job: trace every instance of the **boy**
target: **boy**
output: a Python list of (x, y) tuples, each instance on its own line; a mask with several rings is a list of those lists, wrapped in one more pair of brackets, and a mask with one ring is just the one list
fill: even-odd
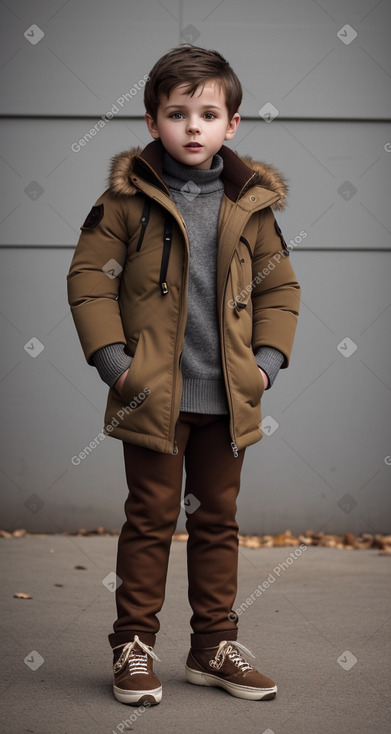
[(191, 646), (186, 665), (186, 679), (195, 685), (220, 686), (234, 696), (251, 700), (274, 699), (278, 686), (247, 662), (249, 651), (237, 642), (238, 618), (232, 608), (237, 592), (238, 530), (235, 515), (245, 448), (262, 438), (260, 401), (264, 390), (270, 388), (280, 368), (288, 367), (298, 315), (300, 292), (284, 240), (271, 210), (284, 207), (286, 188), (281, 175), (270, 166), (239, 157), (222, 142), (233, 139), (240, 120), (241, 84), (221, 54), (194, 46), (181, 46), (165, 54), (153, 67), (145, 87), (146, 124), (153, 140), (148, 146), (120, 153), (113, 158), (109, 186), (86, 217), (68, 276), (69, 303), (86, 359), (110, 387), (105, 416), (105, 432), (122, 440), (129, 495), (125, 503), (126, 520), (118, 541), (117, 574), (122, 582), (116, 590), (117, 619), (108, 638), (114, 653), (114, 696), (121, 702), (134, 705), (160, 703), (163, 688), (153, 669), (155, 639), (160, 626), (157, 615), (163, 604), (170, 545), (179, 513), (183, 466), (185, 460), (186, 484), (188, 591), (191, 608)]

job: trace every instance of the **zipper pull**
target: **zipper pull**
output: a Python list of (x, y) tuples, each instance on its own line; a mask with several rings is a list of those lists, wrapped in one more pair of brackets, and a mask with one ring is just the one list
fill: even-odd
[(235, 442), (231, 442), (231, 445), (230, 443), (233, 452), (234, 458), (238, 458), (238, 448)]
[(177, 442), (178, 441), (174, 440), (174, 444), (173, 455), (177, 455), (178, 453), (178, 449)]

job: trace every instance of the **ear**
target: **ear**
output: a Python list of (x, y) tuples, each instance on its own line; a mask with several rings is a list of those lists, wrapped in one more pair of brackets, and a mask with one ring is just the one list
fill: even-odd
[(239, 113), (235, 113), (229, 123), (226, 132), (225, 136), (225, 140), (229, 140), (233, 138), (235, 134), (239, 124), (241, 118)]
[(157, 126), (151, 115), (149, 113), (145, 113), (145, 119), (148, 129), (149, 132), (154, 139), (155, 139), (159, 138), (159, 134)]

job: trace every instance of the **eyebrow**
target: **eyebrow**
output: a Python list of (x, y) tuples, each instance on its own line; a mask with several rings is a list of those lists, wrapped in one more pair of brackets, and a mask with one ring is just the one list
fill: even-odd
[[(186, 108), (187, 106), (188, 105), (180, 104), (176, 105), (172, 104), (165, 107), (164, 109), (177, 108), (175, 109), (182, 108)], [(214, 109), (218, 110), (223, 109), (219, 106), (215, 105), (208, 105), (206, 104), (201, 107), (204, 109)]]

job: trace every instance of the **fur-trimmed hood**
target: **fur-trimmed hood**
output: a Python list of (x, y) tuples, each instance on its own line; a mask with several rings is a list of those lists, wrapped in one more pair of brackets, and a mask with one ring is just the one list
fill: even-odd
[[(270, 164), (263, 162), (259, 162), (248, 156), (240, 156), (235, 153), (243, 165), (248, 168), (248, 179), (249, 187), (256, 185), (260, 186), (279, 195), (279, 199), (271, 205), (274, 210), (281, 210), (285, 208), (286, 204), (286, 198), (288, 191), (288, 185), (284, 176), (277, 168)], [(111, 192), (117, 196), (132, 196), (136, 194), (138, 190), (131, 182), (131, 174), (134, 173), (134, 164), (135, 158), (142, 155), (144, 149), (140, 147), (134, 147), (128, 150), (120, 152), (112, 157), (108, 181), (108, 185)]]

